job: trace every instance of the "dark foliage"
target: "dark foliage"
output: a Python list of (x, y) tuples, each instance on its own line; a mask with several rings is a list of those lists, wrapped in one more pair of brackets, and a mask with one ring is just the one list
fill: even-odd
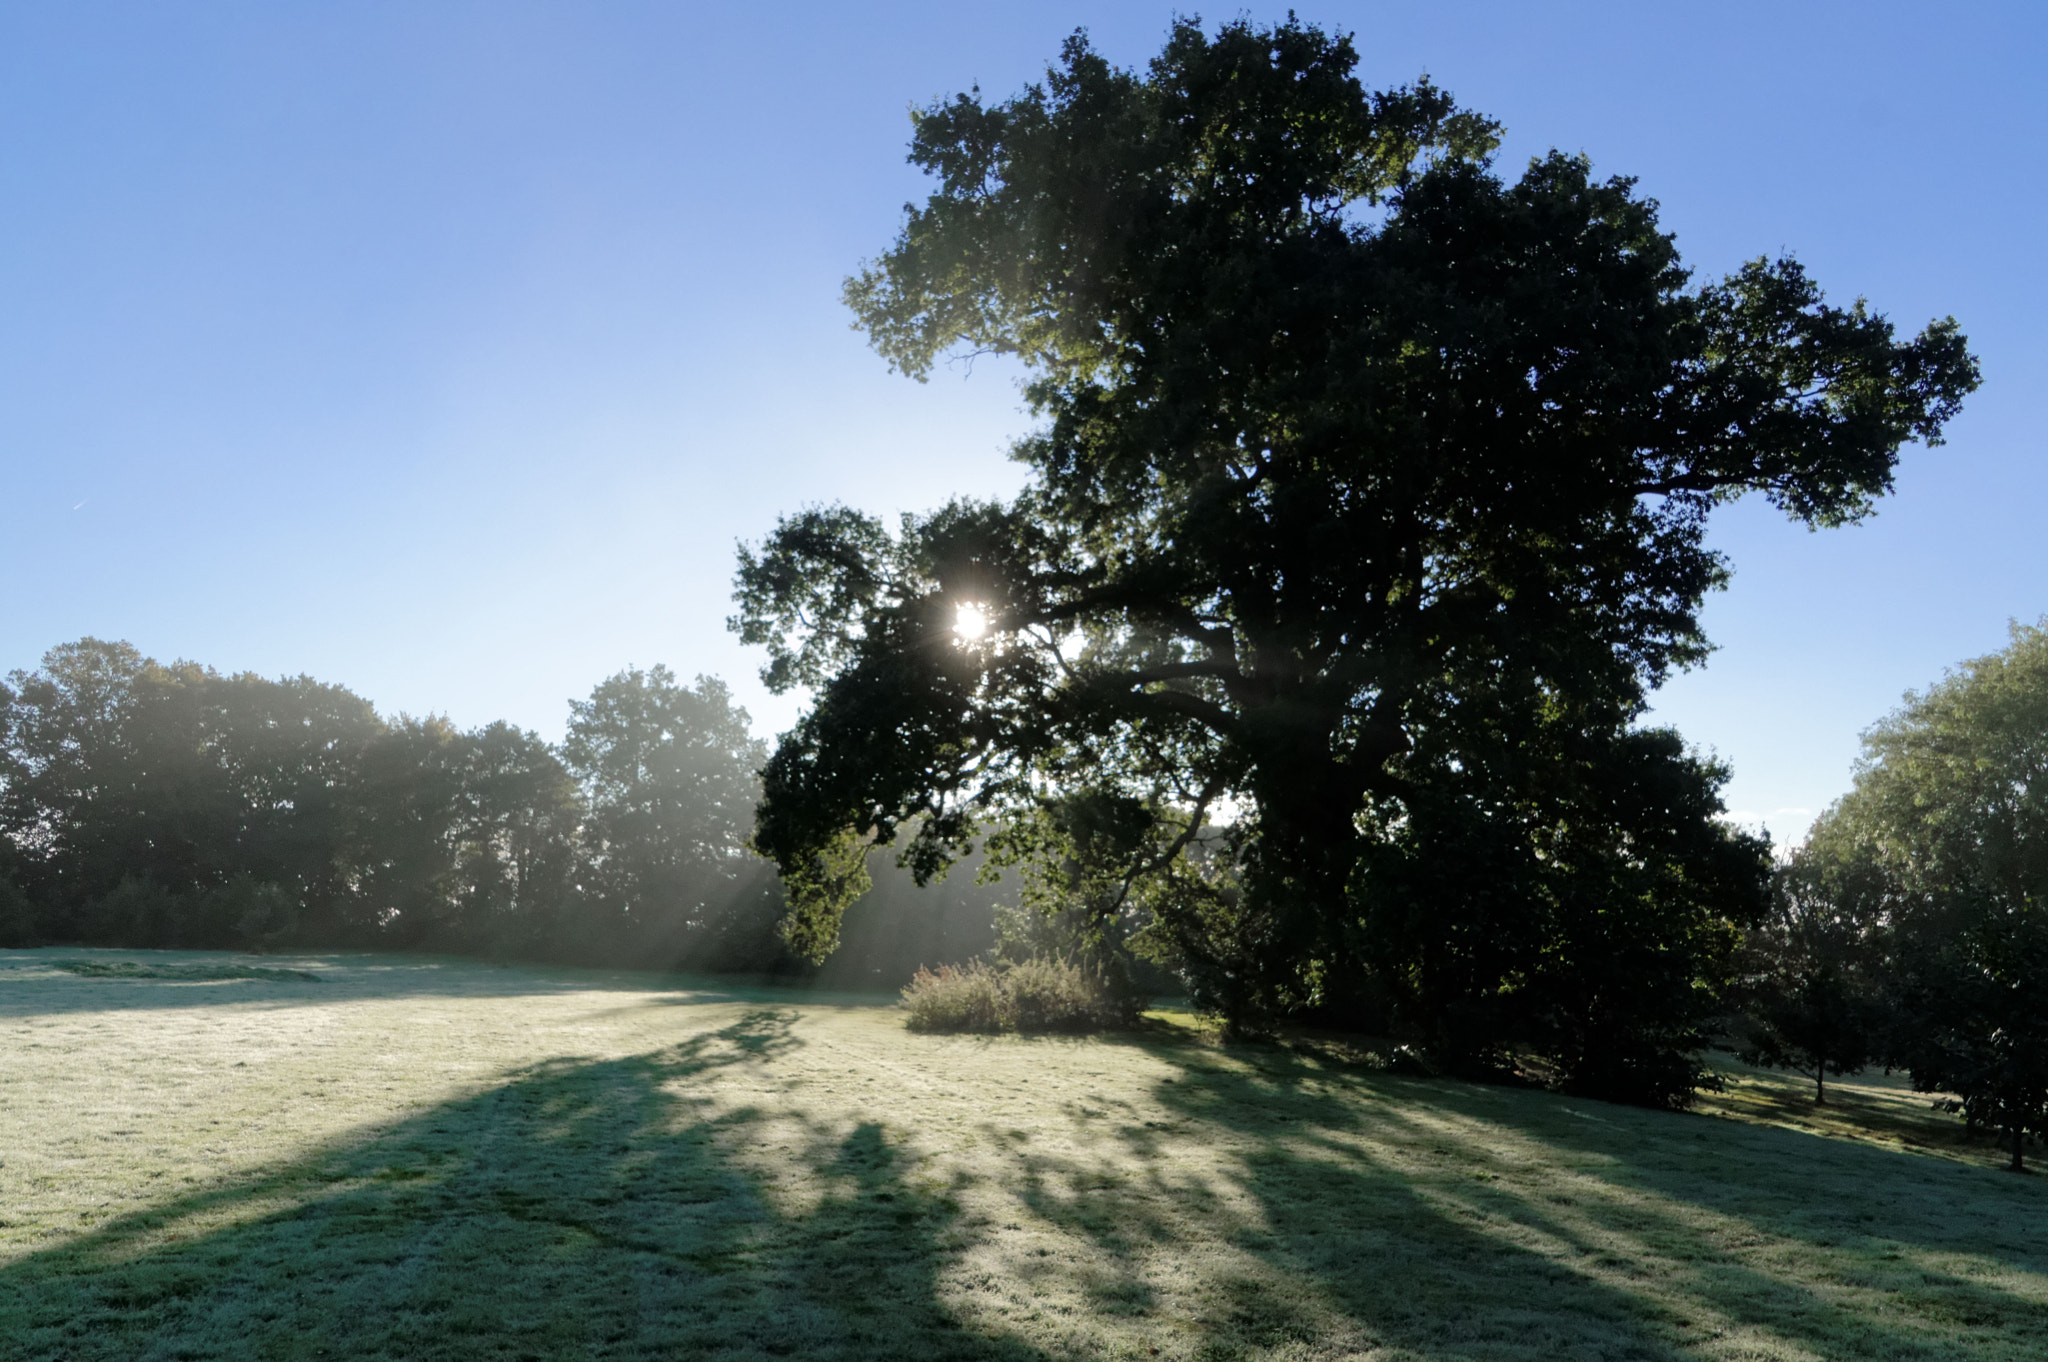
[(1826, 876), (1829, 903), (1879, 924), (1885, 984), (1897, 1001), (1884, 1040), (1886, 1062), (1910, 1069), (1916, 1088), (1953, 1095), (1974, 1126), (2005, 1132), (2014, 1170), (2022, 1168), (2027, 1137), (2048, 1139), (2048, 624), (2014, 627), (2006, 650), (1968, 662), (1869, 730), (1853, 789), (1818, 824), (1806, 855)]
[(1721, 772), (1666, 733), (1636, 731), (1650, 689), (1707, 654), (1697, 609), (1727, 570), (1702, 537), (1712, 507), (1754, 491), (1813, 527), (1858, 519), (1886, 492), (1903, 442), (1936, 442), (1977, 372), (1951, 320), (1906, 341), (1861, 302), (1835, 308), (1793, 260), (1763, 261), (1695, 286), (1648, 198), (1560, 153), (1504, 178), (1489, 160), (1498, 129), (1430, 85), (1367, 93), (1350, 41), (1290, 20), (1272, 28), (1180, 22), (1147, 72), (1115, 70), (1076, 35), (1042, 85), (998, 104), (967, 94), (917, 113), (910, 158), (938, 182), (890, 251), (847, 284), (857, 321), (892, 365), (921, 379), (947, 353), (1008, 353), (1032, 371), (1026, 395), (1044, 424), (1015, 450), (1034, 477), (1012, 503), (952, 505), (890, 528), (841, 506), (802, 511), (741, 557), (735, 630), (767, 651), (771, 686), (816, 686), (817, 702), (769, 760), (755, 838), (791, 886), (791, 943), (815, 958), (832, 949), (840, 911), (864, 888), (858, 844), (903, 840), (902, 862), (924, 877), (958, 854), (985, 820), (1060, 833), (1035, 837), (1040, 867), (1122, 860), (1074, 899), (1107, 916), (1142, 907), (1146, 940), (1181, 971), (1199, 1003), (1249, 1027), (1301, 1012), (1386, 1016), (1451, 1067), (1490, 1067), (1512, 1046), (1539, 1047), (1578, 1089), (1657, 1103), (1683, 1102), (1740, 926), (1763, 911), (1764, 848), (1719, 822)]
[(1882, 894), (1863, 866), (1839, 864), (1805, 847), (1776, 874), (1770, 916), (1747, 936), (1739, 958), (1737, 1049), (1745, 1062), (1794, 1070), (1814, 1078), (1816, 1103), (1826, 1102), (1826, 1076), (1859, 1073), (1881, 1055), (1892, 1020), (1885, 967)]

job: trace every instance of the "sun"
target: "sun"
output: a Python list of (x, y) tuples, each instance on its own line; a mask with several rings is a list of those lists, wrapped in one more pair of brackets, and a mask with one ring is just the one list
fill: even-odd
[(956, 635), (963, 643), (978, 641), (988, 633), (991, 624), (986, 609), (978, 603), (964, 602), (958, 605), (954, 627)]

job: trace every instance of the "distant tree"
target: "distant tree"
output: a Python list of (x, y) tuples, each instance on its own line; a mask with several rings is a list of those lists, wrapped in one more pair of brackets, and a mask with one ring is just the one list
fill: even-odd
[(264, 928), (264, 938), (277, 943), (305, 932), (320, 940), (335, 940), (334, 933), (363, 933), (360, 896), (364, 869), (353, 849), (360, 842), (362, 812), (357, 808), (365, 753), (389, 728), (368, 701), (343, 687), (300, 676), (275, 679), (241, 673), (207, 680), (205, 745), (215, 758), (223, 784), (217, 804), (225, 825), (213, 843), (218, 860), (209, 874), (214, 881), (239, 873), (276, 886), (294, 907)]
[(1815, 1080), (1815, 1103), (1825, 1103), (1825, 1076), (1859, 1073), (1882, 1054), (1889, 1015), (1885, 1003), (1881, 894), (1876, 893), (1874, 868), (1810, 844), (1796, 853), (1775, 877), (1771, 913), (1746, 939), (1739, 961), (1740, 1057), (1751, 1063), (1794, 1070)]
[(401, 715), (362, 746), (356, 778), (343, 810), (348, 829), (347, 856), (355, 880), (344, 919), (335, 925), (345, 938), (368, 946), (461, 948), (472, 945), (459, 893), (458, 844), (461, 836), (463, 753), (460, 733), (442, 716), (419, 719)]
[(36, 673), (13, 672), (8, 693), (4, 781), (0, 781), (0, 817), (32, 896), (53, 910), (107, 892), (138, 869), (131, 858), (152, 853), (151, 838), (137, 836), (131, 821), (141, 780), (135, 717), (153, 666), (129, 645), (88, 638), (50, 650)]
[[(42, 944), (43, 932), (35, 909), (22, 885), (18, 855), (10, 838), (0, 832), (0, 948), (15, 949), (32, 947)], [(0, 723), (4, 723), (11, 694), (4, 683), (0, 683)], [(4, 735), (0, 735), (0, 751), (5, 751)]]
[[(41, 942), (36, 915), (20, 882), (20, 855), (4, 822), (0, 822), (0, 947), (9, 948), (33, 947)], [(4, 680), (0, 680), (0, 817), (7, 806), (7, 787), (13, 773), (11, 731), (14, 720), (14, 691)]]
[(0, 944), (74, 941), (149, 947), (339, 946), (430, 949), (639, 964), (768, 969), (790, 964), (777, 930), (783, 904), (772, 871), (745, 848), (764, 753), (722, 683), (706, 677), (685, 688), (665, 668), (620, 673), (572, 708), (570, 740), (561, 750), (505, 722), (462, 733), (442, 717), (382, 719), (363, 698), (311, 679), (224, 675), (196, 663), (159, 664), (125, 643), (86, 638), (51, 650), (34, 672), (15, 671), (0, 688)]
[[(298, 904), (310, 905), (309, 930), (345, 919), (360, 870), (348, 860), (346, 802), (355, 788), (362, 747), (384, 730), (370, 705), (346, 691), (300, 678), (276, 682), (248, 675), (225, 677), (195, 663), (158, 664), (128, 645), (88, 638), (50, 650), (38, 671), (12, 675), (0, 745), (0, 832), (9, 842), (45, 935), (51, 939), (215, 946), (239, 944), (243, 924), (273, 940), (300, 930)], [(239, 876), (279, 887), (278, 901), (296, 906), (262, 923), (210, 896)]]
[(157, 664), (126, 644), (87, 639), (51, 650), (37, 671), (11, 677), (0, 761), (0, 822), (45, 938), (114, 944), (221, 947), (306, 942), (361, 945), (452, 942), (456, 837), (462, 777), (456, 735), (443, 720), (384, 722), (362, 698), (310, 679), (225, 675), (194, 663)]
[(1916, 694), (1866, 734), (1853, 790), (1822, 818), (1814, 843), (1837, 869), (1863, 867), (1880, 878), (1875, 888), (1889, 937), (1888, 968), (1900, 998), (1889, 1058), (1907, 1067), (1921, 1091), (1957, 1093), (1973, 1125), (2006, 1132), (2014, 1171), (2022, 1169), (2025, 1137), (2048, 1136), (2048, 627), (2014, 625), (2006, 650), (1966, 662), (1924, 693)]
[(571, 924), (577, 849), (585, 812), (580, 787), (553, 748), (534, 734), (501, 721), (464, 735), (460, 743), (456, 827), (456, 894), (467, 935), (478, 943), (517, 953), (545, 952)]
[(600, 683), (587, 701), (575, 702), (561, 757), (582, 784), (589, 804), (585, 830), (586, 884), (597, 904), (589, 918), (603, 949), (634, 951), (646, 963), (674, 964), (714, 949), (748, 951), (741, 939), (753, 932), (772, 938), (781, 903), (746, 846), (766, 748), (749, 733), (746, 711), (732, 704), (729, 689), (715, 677), (699, 676), (693, 688), (681, 685), (666, 667), (626, 670)]
[(767, 683), (815, 688), (816, 702), (770, 760), (756, 838), (791, 886), (791, 941), (820, 953), (861, 881), (856, 843), (908, 837), (906, 864), (929, 876), (972, 840), (983, 817), (1011, 819), (1087, 790), (1157, 824), (1127, 837), (1143, 876), (1201, 879), (1182, 864), (1204, 827), (1232, 825), (1235, 877), (1213, 893), (1159, 894), (1160, 921), (1198, 1002), (1246, 1024), (1389, 992), (1407, 1025), (1450, 1060), (1485, 1066), (1516, 1042), (1546, 1047), (1577, 1089), (1659, 1103), (1689, 1098), (1698, 1043), (1741, 923), (1762, 909), (1763, 849), (1719, 821), (1721, 770), (1637, 725), (1653, 687), (1707, 655), (1697, 610), (1728, 570), (1703, 537), (1713, 507), (1754, 491), (1810, 527), (1857, 520), (1888, 490), (1901, 444), (1936, 441), (1978, 373), (1952, 320), (1905, 340), (1861, 302), (1834, 308), (1795, 261), (1756, 261), (1725, 280), (1693, 285), (1651, 199), (1556, 152), (1506, 180), (1490, 164), (1499, 129), (1429, 84), (1367, 93), (1351, 42), (1292, 20), (1272, 27), (1180, 21), (1145, 73), (1114, 69), (1077, 34), (1043, 84), (999, 104), (966, 94), (915, 113), (910, 159), (938, 182), (887, 253), (847, 284), (856, 320), (892, 365), (921, 379), (947, 353), (1010, 354), (1032, 372), (1025, 395), (1045, 424), (1015, 449), (1033, 477), (1014, 502), (953, 505), (895, 528), (843, 507), (802, 511), (741, 557), (735, 630), (768, 650)]

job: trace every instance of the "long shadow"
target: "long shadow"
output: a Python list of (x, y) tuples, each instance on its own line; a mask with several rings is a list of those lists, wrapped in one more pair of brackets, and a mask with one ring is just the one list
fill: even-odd
[[(1587, 1203), (1588, 1218), (1615, 1234), (1649, 1242), (1672, 1237), (1681, 1223), (1726, 1226), (1716, 1238), (1694, 1234), (1696, 1289), (1731, 1317), (1765, 1324), (1840, 1356), (2048, 1356), (2048, 1186), (1991, 1169), (1794, 1130), (1588, 1104), (1560, 1104), (1567, 1119), (1522, 1119), (1527, 1132), (1575, 1159), (1599, 1161), (1601, 1181), (1622, 1195)], [(1818, 1290), (1801, 1293), (1781, 1274), (1764, 1274), (1711, 1245), (1757, 1231), (1781, 1241), (1794, 1258), (1829, 1256), (1835, 1265), (1811, 1277)], [(1881, 1307), (1856, 1313), (1830, 1301), (1845, 1286)]]
[[(1731, 1055), (1711, 1055), (1714, 1066), (1730, 1080), (1725, 1092), (1707, 1097), (1700, 1108), (1707, 1114), (1837, 1138), (1858, 1139), (1920, 1153), (1934, 1153), (1986, 1165), (2002, 1165), (2010, 1154), (2004, 1131), (1972, 1129), (1957, 1116), (1934, 1110), (1932, 1095), (1912, 1090), (1907, 1076), (1864, 1073), (1830, 1082), (1826, 1103), (1816, 1103), (1809, 1077), (1747, 1066)], [(2043, 1145), (2030, 1138), (2025, 1146), (2030, 1160), (2040, 1153)]]
[[(196, 1194), (112, 1223), (0, 1269), (0, 1355), (9, 1358), (704, 1358), (708, 1359), (933, 1357), (1025, 1362), (1040, 1355), (1011, 1340), (965, 1331), (939, 1297), (941, 1266), (965, 1243), (946, 1195), (907, 1183), (896, 1152), (876, 1125), (836, 1128), (794, 1113), (714, 1106), (700, 1080), (736, 1066), (767, 1066), (797, 1045), (786, 1014), (769, 1009), (669, 1050), (612, 1062), (542, 1064), (483, 1096), (437, 1108), (347, 1146), (332, 1147), (238, 1186)], [(754, 1170), (776, 1149), (816, 1170), (812, 1201), (797, 1206)]]
[[(788, 1010), (763, 1006), (726, 1029), (628, 1060), (539, 1064), (486, 1095), (441, 1107), (251, 1179), (113, 1221), (0, 1269), (0, 1358), (899, 1358), (1332, 1358), (1388, 1351), (1417, 1358), (1676, 1358), (1743, 1353), (1841, 1358), (2015, 1358), (2048, 1355), (2041, 1183), (1839, 1141), (1524, 1093), (1388, 1078), (1278, 1049), (1211, 1049), (1153, 1035), (1118, 1043), (1167, 1068), (1154, 1086), (1076, 1101), (1070, 1139), (1031, 1140), (1007, 1131), (1004, 1157), (978, 1155), (948, 1182), (918, 1173), (879, 1122), (807, 1113), (778, 1063), (802, 1047)], [(964, 1277), (994, 1273), (989, 1290), (1055, 1303), (1054, 1318), (1023, 1322), (1033, 1344), (962, 1294)], [(989, 1194), (1068, 1239), (999, 1238)]]
[[(1180, 1070), (1154, 1094), (1178, 1118), (1238, 1137), (1242, 1185), (1263, 1212), (1240, 1236), (1282, 1279), (1310, 1283), (1323, 1308), (1377, 1342), (1429, 1355), (1689, 1357), (1717, 1335), (1737, 1334), (1831, 1358), (2048, 1357), (2048, 1318), (2040, 1289), (2048, 1275), (2048, 1190), (1998, 1173), (1795, 1132), (1451, 1083), (1424, 1083), (1350, 1070), (1276, 1048), (1249, 1047), (1228, 1054), (1153, 1036), (1127, 1042)], [(1213, 1319), (1209, 1338), (1251, 1344), (1285, 1326), (1270, 1286)], [(1531, 1145), (1545, 1152), (1541, 1166), (1571, 1173), (1546, 1185), (1518, 1175)], [(1053, 1210), (1082, 1232), (1104, 1221), (1077, 1200)], [(1125, 1146), (1142, 1162), (1154, 1133), (1126, 1129)], [(1126, 1218), (1098, 1243), (1128, 1243), (1138, 1228)], [(1156, 1191), (1188, 1198), (1201, 1189), (1160, 1185)]]
[[(1255, 1054), (1256, 1068), (1196, 1046), (1152, 1039), (1129, 1042), (1179, 1069), (1153, 1092), (1171, 1120), (1123, 1124), (1117, 1133), (1129, 1158), (1116, 1166), (1052, 1155), (1031, 1157), (1018, 1195), (1032, 1210), (1128, 1267), (1126, 1277), (1097, 1284), (1099, 1306), (1150, 1305), (1142, 1267), (1147, 1249), (1186, 1239), (1192, 1221), (1206, 1238), (1233, 1252), (1234, 1264), (1211, 1272), (1183, 1328), (1192, 1358), (1361, 1356), (1392, 1348), (1398, 1356), (1675, 1359), (1689, 1356), (1687, 1323), (1659, 1304), (1502, 1238), (1498, 1213), (1474, 1213), (1429, 1195), (1411, 1170), (1357, 1157), (1358, 1137), (1370, 1137), (1374, 1121), (1361, 1113), (1357, 1078), (1275, 1052)], [(1236, 1152), (1221, 1187), (1176, 1169), (1169, 1158), (1172, 1140), (1229, 1138)], [(1248, 1193), (1255, 1212), (1245, 1214), (1233, 1193)]]

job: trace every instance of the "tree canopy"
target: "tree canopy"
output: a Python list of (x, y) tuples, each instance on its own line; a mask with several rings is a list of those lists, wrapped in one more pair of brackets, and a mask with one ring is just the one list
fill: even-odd
[(1737, 1051), (1746, 1062), (1793, 1069), (1814, 1078), (1816, 1104), (1826, 1101), (1826, 1076), (1859, 1073), (1881, 1053), (1887, 1020), (1884, 960), (1879, 943), (1881, 922), (1867, 877), (1800, 847), (1774, 877), (1771, 911), (1747, 936), (1739, 960)]
[(1689, 1090), (1699, 999), (1725, 967), (1737, 921), (1762, 908), (1762, 847), (1718, 822), (1720, 770), (1638, 723), (1649, 690), (1708, 653), (1697, 611), (1728, 570), (1702, 537), (1712, 507), (1756, 491), (1809, 527), (1853, 522), (1887, 491), (1904, 442), (1936, 443), (1977, 372), (1953, 320), (1906, 339), (1861, 301), (1834, 307), (1795, 260), (1758, 260), (1725, 279), (1696, 284), (1635, 184), (1554, 152), (1509, 178), (1491, 160), (1500, 130), (1429, 83), (1367, 92), (1351, 40), (1292, 20), (1272, 27), (1180, 21), (1146, 71), (1116, 69), (1076, 34), (1042, 83), (998, 103), (971, 92), (916, 112), (909, 158), (937, 182), (890, 249), (846, 284), (856, 321), (892, 366), (921, 379), (948, 354), (1000, 353), (1020, 359), (1040, 427), (1014, 450), (1033, 477), (1013, 502), (956, 502), (893, 527), (845, 506), (803, 509), (741, 556), (735, 630), (768, 651), (768, 684), (815, 687), (815, 703), (770, 759), (755, 838), (791, 886), (793, 940), (822, 951), (859, 881), (857, 847), (906, 835), (905, 863), (937, 874), (990, 817), (1075, 830), (1124, 867), (1103, 912), (1143, 902), (1199, 1002), (1246, 1022), (1307, 1008), (1387, 1008), (1442, 1052), (1481, 1060), (1506, 1037), (1538, 1043), (1582, 1086), (1673, 1101)]
[(1800, 858), (1826, 879), (1834, 907), (1867, 920), (1898, 1002), (1886, 1058), (1910, 1071), (1917, 1088), (1958, 1095), (1973, 1124), (2008, 1134), (2014, 1169), (2021, 1167), (2024, 1136), (2048, 1137), (2048, 620), (2037, 626), (2014, 625), (2007, 649), (1966, 663), (1870, 729), (1851, 792), (1824, 815)]
[(750, 734), (746, 712), (733, 704), (728, 688), (715, 677), (699, 676), (694, 687), (681, 686), (666, 666), (628, 670), (600, 682), (588, 700), (574, 702), (562, 756), (590, 794), (585, 836), (588, 884), (610, 920), (608, 930), (653, 949), (695, 936), (726, 943), (726, 954), (748, 955), (750, 947), (731, 941), (736, 924), (759, 924), (763, 902), (774, 915), (780, 907), (774, 884), (745, 849), (766, 748)]

